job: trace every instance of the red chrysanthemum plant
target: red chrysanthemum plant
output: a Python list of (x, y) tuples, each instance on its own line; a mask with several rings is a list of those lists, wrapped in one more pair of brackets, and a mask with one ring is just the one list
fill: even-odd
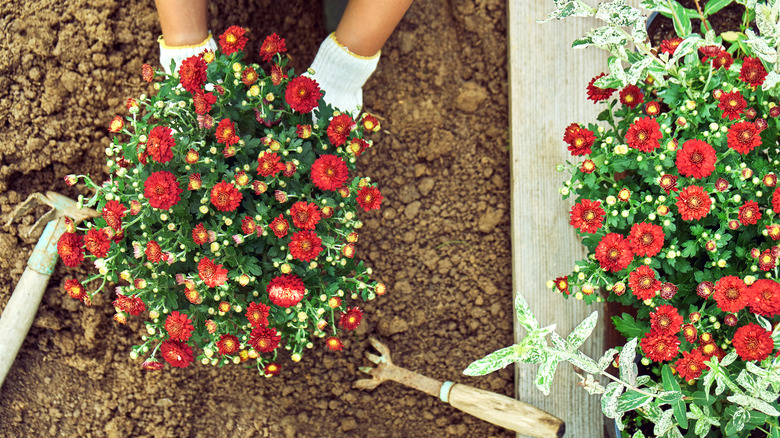
[[(559, 190), (565, 199), (571, 197), (567, 219), (589, 253), (568, 275), (552, 272), (548, 286), (553, 292), (590, 303), (610, 300), (633, 309), (612, 318), (613, 325), (629, 341), (619, 354), (620, 376), (605, 389), (604, 412), (623, 427), (627, 422), (622, 413), (634, 409), (658, 436), (749, 436), (753, 434), (780, 436), (778, 393), (780, 382), (780, 192), (776, 179), (780, 169), (780, 63), (777, 56), (779, 28), (774, 2), (747, 7), (743, 23), (757, 22), (757, 29), (734, 29), (734, 35), (696, 34), (700, 27), (691, 25), (691, 17), (700, 17), (703, 30), (712, 29), (705, 18), (730, 2), (702, 2), (701, 9), (686, 9), (676, 2), (641, 2), (644, 8), (660, 7), (662, 15), (671, 16), (679, 36), (651, 47), (643, 12), (618, 0), (589, 5), (582, 1), (558, 2), (549, 17), (592, 16), (606, 23), (574, 42), (577, 47), (596, 46), (611, 52), (608, 69), (583, 85), (579, 99), (587, 99), (603, 109), (594, 122), (564, 121), (561, 148), (570, 154), (571, 160), (557, 169), (572, 174)], [(543, 329), (527, 326), (529, 336), (518, 350), (533, 352), (540, 366), (539, 387), (547, 387), (558, 360), (565, 359), (589, 374), (603, 374), (612, 359), (591, 362), (577, 356), (569, 342), (582, 339), (574, 334), (548, 348), (533, 341)], [(633, 359), (635, 351), (646, 383), (636, 384)], [(659, 390), (674, 392), (677, 402), (660, 402)], [(510, 362), (506, 355), (492, 358), (503, 366)]]
[(246, 29), (232, 25), (219, 38), (220, 51), (202, 53), (184, 60), (175, 75), (169, 76), (145, 64), (141, 73), (144, 81), (151, 82), (156, 94), (127, 100), (128, 116), (114, 116), (107, 129), (118, 136), (106, 150), (111, 178), (99, 185), (84, 175), (67, 175), (64, 180), (71, 186), (82, 180), (96, 195), (80, 204), (98, 208), (102, 216), (78, 229), (71, 224), (56, 245), (65, 265), (73, 268), (86, 261), (99, 271), (84, 281), (71, 278), (64, 282), (65, 293), (86, 303), (102, 288), (114, 292), (115, 320), (124, 324), (129, 317), (149, 316), (143, 343), (132, 350), (132, 357), (145, 357), (143, 369), (158, 370), (165, 366), (185, 367), (194, 362), (215, 365), (250, 362), (265, 376), (278, 374), (277, 354), (284, 349), (298, 362), (306, 348), (317, 347), (337, 351), (345, 347), (339, 332), (356, 328), (362, 317), (358, 300), (370, 300), (386, 292), (385, 286), (370, 279), (371, 270), (358, 257), (357, 235), (363, 224), (359, 217), (380, 208), (383, 197), (376, 184), (355, 174), (356, 159), (373, 147), (366, 135), (379, 129), (378, 118), (364, 113), (358, 120), (323, 103), (319, 83), (285, 68), (288, 60), (285, 40), (274, 33), (263, 41), (256, 62), (245, 63)]

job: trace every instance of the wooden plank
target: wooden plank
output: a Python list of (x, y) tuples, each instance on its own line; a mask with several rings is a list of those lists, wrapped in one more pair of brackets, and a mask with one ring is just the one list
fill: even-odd
[[(586, 84), (606, 67), (606, 53), (594, 48), (574, 50), (570, 43), (596, 26), (596, 20), (577, 18), (540, 24), (535, 22), (555, 8), (552, 1), (521, 2), (516, 0), (508, 0), (508, 31), (512, 183), (512, 238), (514, 290), (523, 294), (542, 325), (557, 324), (558, 333), (565, 336), (592, 311), (597, 310), (603, 315), (602, 306), (587, 306), (572, 299), (565, 300), (545, 287), (547, 280), (571, 272), (574, 261), (583, 257), (585, 253), (568, 221), (572, 201), (562, 201), (558, 189), (568, 174), (555, 172), (555, 165), (571, 158), (562, 140), (564, 129), (569, 123), (594, 121), (600, 107), (586, 100)], [(537, 367), (519, 364), (516, 368), (516, 394), (518, 399), (558, 416), (566, 422), (566, 437), (603, 437), (604, 418), (601, 412), (599, 397), (591, 396), (576, 384), (579, 380), (568, 363), (559, 366), (550, 396), (546, 397), (533, 385)], [(603, 332), (606, 322), (602, 319), (583, 349), (589, 355), (598, 357), (603, 350)], [(515, 324), (516, 339), (523, 335), (523, 329)]]

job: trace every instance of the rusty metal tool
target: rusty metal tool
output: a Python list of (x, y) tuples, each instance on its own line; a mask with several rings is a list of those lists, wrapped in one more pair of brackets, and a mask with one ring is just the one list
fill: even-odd
[(40, 193), (31, 194), (23, 203), (18, 206), (5, 226), (10, 226), (14, 220), (24, 215), (33, 208), (42, 204), (52, 208), (38, 220), (28, 232), (28, 237), (45, 227), (28, 261), (25, 269), (12, 295), (0, 316), (0, 387), (1, 387), (31, 326), (50, 277), (54, 270), (57, 259), (57, 242), (66, 229), (65, 218), (69, 217), (76, 223), (100, 215), (97, 211), (87, 208), (78, 208), (76, 201), (55, 192), (49, 191), (44, 195)]
[(366, 357), (377, 367), (360, 367), (361, 371), (369, 374), (373, 378), (357, 380), (352, 386), (361, 389), (372, 390), (385, 381), (392, 380), (439, 398), (443, 401), (464, 412), (491, 423), (523, 434), (541, 438), (557, 438), (563, 436), (566, 424), (560, 419), (544, 411), (515, 399), (499, 394), (461, 384), (457, 384), (449, 381), (443, 382), (433, 379), (394, 365), (391, 359), (389, 348), (371, 336), (369, 340), (380, 356), (366, 351)]

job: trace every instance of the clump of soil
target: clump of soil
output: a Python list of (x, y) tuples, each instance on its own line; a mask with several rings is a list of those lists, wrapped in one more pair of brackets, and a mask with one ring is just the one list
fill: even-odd
[[(364, 323), (340, 353), (328, 352), (319, 340), (298, 365), (284, 358), (282, 375), (266, 380), (254, 370), (232, 365), (221, 369), (199, 365), (147, 373), (128, 354), (143, 330), (137, 317), (124, 327), (113, 323), (110, 297), (98, 299), (88, 308), (64, 295), (62, 288), (65, 278), (86, 276), (87, 268), (68, 269), (60, 264), (52, 277), (33, 326), (0, 393), (0, 436), (167, 437), (197, 436), (350, 437), (510, 436), (514, 434), (462, 413), (426, 395), (390, 382), (368, 393), (350, 388), (358, 377), (369, 334), (386, 341), (397, 364), (441, 380), (454, 380), (512, 396), (512, 368), (481, 378), (467, 378), (460, 373), (472, 360), (512, 343), (508, 133), (505, 2), (498, 0), (442, 0), (414, 3), (385, 48), (378, 69), (365, 88), (366, 109), (382, 117), (383, 131), (373, 137), (376, 146), (361, 158), (360, 173), (378, 181), (386, 199), (380, 211), (361, 215), (365, 223), (357, 253), (389, 287), (389, 293), (366, 305)], [(14, 207), (32, 193), (54, 190), (75, 198), (80, 192), (64, 184), (62, 177), (71, 172), (106, 177), (104, 149), (110, 138), (106, 127), (115, 114), (124, 114), (124, 99), (151, 91), (139, 75), (144, 62), (157, 65), (159, 24), (151, 1), (45, 0), (38, 2), (6, 2), (0, 6), (0, 26), (4, 31), (0, 66), (0, 222), (5, 223)], [(287, 39), (296, 72), (309, 66), (325, 33), (319, 2), (224, 1), (211, 1), (211, 28), (217, 35), (232, 24), (248, 27), (253, 38), (247, 50), (255, 56), (264, 35), (276, 32)], [(0, 309), (5, 307), (38, 236), (24, 237), (40, 211), (0, 231)]]

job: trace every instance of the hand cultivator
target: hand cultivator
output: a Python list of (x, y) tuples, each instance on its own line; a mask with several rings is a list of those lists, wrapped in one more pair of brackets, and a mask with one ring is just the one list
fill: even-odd
[(95, 210), (84, 208), (78, 209), (76, 201), (51, 191), (45, 194), (35, 193), (29, 196), (14, 212), (5, 226), (9, 226), (16, 219), (22, 216), (39, 204), (49, 205), (51, 209), (38, 220), (28, 232), (28, 236), (46, 226), (12, 295), (0, 317), (0, 388), (31, 326), (50, 277), (53, 272), (57, 259), (57, 242), (66, 229), (65, 217), (71, 218), (76, 223), (99, 215)]
[(352, 386), (356, 388), (371, 390), (386, 381), (391, 380), (440, 398), (444, 402), (464, 412), (494, 424), (524, 434), (541, 438), (562, 437), (565, 431), (565, 423), (560, 419), (544, 411), (509, 397), (469, 386), (448, 381), (441, 382), (394, 365), (391, 360), (389, 348), (371, 336), (370, 342), (380, 355), (366, 352), (366, 356), (376, 367), (360, 367), (360, 370), (372, 376), (372, 378), (358, 380)]

